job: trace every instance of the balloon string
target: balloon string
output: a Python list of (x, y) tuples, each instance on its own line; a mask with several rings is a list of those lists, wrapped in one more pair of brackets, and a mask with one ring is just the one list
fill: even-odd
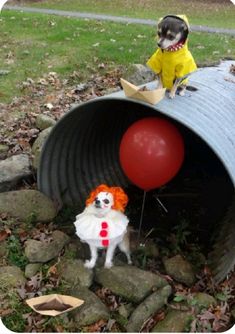
[(141, 212), (140, 220), (139, 224), (138, 235), (138, 243), (140, 240), (140, 234), (142, 225), (143, 217), (144, 210), (146, 197), (146, 192), (144, 189), (143, 198)]

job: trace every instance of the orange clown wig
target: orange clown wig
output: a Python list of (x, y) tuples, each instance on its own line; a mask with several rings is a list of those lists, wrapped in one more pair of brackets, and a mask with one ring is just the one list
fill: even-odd
[(114, 206), (113, 204), (112, 209), (124, 212), (126, 206), (128, 202), (128, 197), (121, 187), (108, 187), (107, 185), (103, 184), (100, 185), (92, 191), (86, 201), (86, 206), (87, 206), (93, 203), (97, 195), (101, 192), (107, 192), (112, 194), (113, 196), (114, 202)]

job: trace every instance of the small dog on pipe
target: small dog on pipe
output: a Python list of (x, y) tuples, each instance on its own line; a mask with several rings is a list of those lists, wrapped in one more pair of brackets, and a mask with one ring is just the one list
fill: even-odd
[(76, 216), (76, 220), (74, 223), (76, 230), (76, 235), (80, 238), (82, 242), (85, 242), (90, 246), (91, 258), (85, 262), (85, 268), (93, 268), (96, 263), (98, 255), (98, 248), (107, 248), (105, 263), (105, 268), (111, 268), (113, 264), (113, 258), (116, 247), (119, 247), (120, 250), (125, 253), (129, 264), (131, 264), (129, 235), (128, 236), (127, 228), (129, 221), (126, 215), (123, 213), (129, 199), (121, 187), (109, 187), (104, 184), (102, 184), (92, 191), (86, 201), (86, 207), (82, 213)]
[[(147, 62), (147, 64), (153, 72), (157, 74), (159, 79), (159, 88), (165, 87), (169, 92), (169, 97), (174, 99), (176, 92), (179, 92), (179, 95), (183, 96), (187, 87), (188, 75), (197, 69), (197, 67), (192, 55), (188, 48), (188, 43), (189, 25), (187, 17), (184, 15), (167, 15), (159, 21), (157, 30), (158, 40), (158, 49), (150, 58)], [(190, 90), (197, 90), (193, 86)], [(188, 87), (189, 91), (190, 87)]]

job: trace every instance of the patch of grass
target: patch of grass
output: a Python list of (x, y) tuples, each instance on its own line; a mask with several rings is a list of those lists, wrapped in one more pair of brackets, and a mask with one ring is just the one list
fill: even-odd
[(26, 321), (23, 317), (21, 312), (15, 311), (13, 313), (5, 317), (3, 317), (2, 321), (5, 326), (10, 330), (14, 332), (24, 332), (24, 330), (26, 325)]
[(37, 213), (33, 212), (26, 218), (25, 223), (25, 228), (28, 230), (30, 230), (35, 223), (37, 222)]
[[(121, 24), (106, 22), (81, 20), (48, 15), (30, 14), (11, 11), (3, 11), (0, 16), (2, 30), (4, 33), (0, 35), (1, 48), (0, 53), (1, 69), (9, 71), (7, 75), (0, 75), (0, 100), (4, 102), (10, 101), (12, 97), (25, 94), (21, 83), (29, 78), (37, 80), (44, 75), (52, 71), (57, 72), (62, 78), (66, 78), (76, 70), (79, 74), (82, 81), (95, 72), (100, 73), (108, 68), (121, 66), (125, 68), (134, 63), (146, 63), (146, 61), (156, 49), (155, 28), (147, 26), (128, 24)], [(217, 34), (193, 33), (190, 36), (190, 48), (198, 64), (210, 64), (216, 62), (225, 57), (235, 58), (235, 37)], [(99, 69), (101, 63), (105, 64), (105, 69)]]
[(78, 332), (78, 330), (77, 326), (74, 322), (73, 320), (69, 319), (68, 318), (66, 314), (62, 314), (62, 315), (54, 317), (48, 317), (50, 316), (45, 317), (45, 320), (41, 327), (40, 331), (46, 332), (48, 333), (55, 332), (67, 333)]
[(78, 254), (77, 249), (71, 247), (67, 247), (65, 250), (64, 258), (65, 257), (67, 259), (76, 259), (78, 258)]
[(228, 0), (219, 2), (205, 1), (201, 0), (197, 1), (193, 0), (167, 0), (163, 1), (149, 0), (141, 1), (143, 0), (120, 0), (116, 1), (104, 0), (50, 0), (36, 1), (34, 2), (26, 0), (20, 3), (29, 6), (34, 6), (44, 8), (51, 8), (69, 11), (73, 11), (97, 13), (131, 17), (145, 18), (157, 20), (162, 16), (169, 14), (186, 14), (189, 18), (191, 24), (204, 25), (215, 27), (231, 28), (235, 28), (234, 15), (235, 17), (235, 6)]
[(7, 298), (8, 308), (12, 310), (14, 310), (10, 314), (2, 318), (2, 321), (5, 326), (9, 329), (15, 332), (25, 332), (26, 320), (23, 316), (25, 314), (30, 312), (31, 310), (27, 305), (22, 303), (18, 294), (15, 290), (11, 289), (13, 290), (7, 291)]
[(8, 253), (8, 262), (9, 260), (10, 264), (15, 265), (22, 269), (24, 269), (28, 261), (23, 251), (20, 241), (16, 236), (12, 235), (8, 238), (8, 245), (7, 243)]

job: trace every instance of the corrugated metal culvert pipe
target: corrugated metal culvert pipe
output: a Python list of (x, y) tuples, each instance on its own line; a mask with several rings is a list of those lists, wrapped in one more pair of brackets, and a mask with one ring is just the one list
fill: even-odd
[[(102, 183), (117, 185), (128, 188), (130, 183), (121, 169), (119, 159), (119, 147), (122, 136), (132, 123), (142, 118), (154, 116), (166, 118), (178, 127), (184, 139), (186, 150), (186, 158), (180, 173), (165, 187), (168, 192), (176, 188), (183, 193), (187, 190), (187, 179), (193, 180), (199, 192), (200, 198), (194, 199), (194, 203), (200, 203), (193, 215), (199, 217), (200, 222), (213, 244), (209, 258), (214, 275), (217, 281), (223, 279), (229, 271), (233, 269), (235, 262), (235, 199), (234, 195), (235, 173), (235, 79), (229, 72), (230, 62), (224, 62), (219, 67), (203, 68), (191, 76), (190, 84), (198, 89), (194, 92), (187, 92), (183, 98), (178, 96), (173, 100), (166, 98), (155, 106), (138, 101), (126, 98), (122, 91), (111, 95), (93, 100), (75, 107), (62, 118), (53, 129), (43, 148), (38, 176), (39, 189), (54, 200), (61, 204), (77, 205), (83, 208), (85, 200), (91, 189)], [(206, 203), (207, 215), (199, 214), (201, 204)]]

